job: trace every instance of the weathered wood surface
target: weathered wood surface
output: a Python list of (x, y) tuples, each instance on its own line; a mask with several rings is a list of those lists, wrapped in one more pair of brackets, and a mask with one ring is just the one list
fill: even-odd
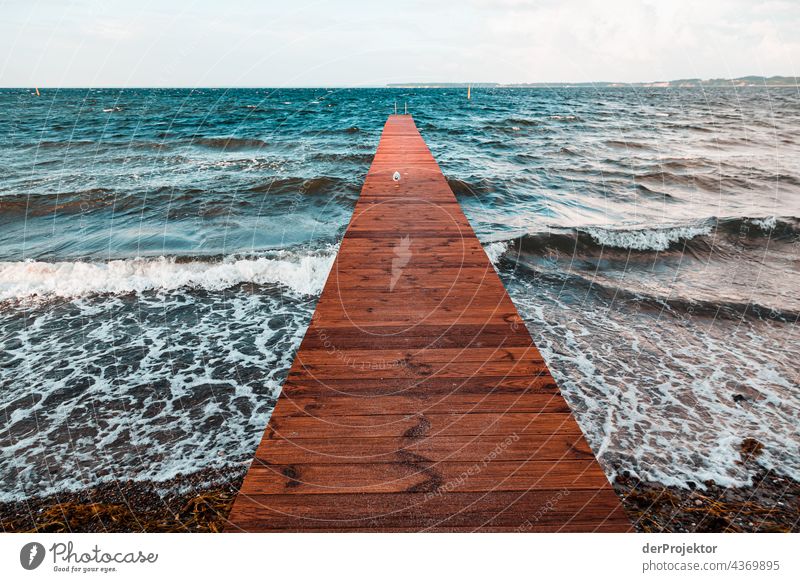
[(396, 115), (388, 119), (370, 171), (313, 318), (229, 518), (228, 531), (627, 531), (631, 526), (541, 356), (410, 116)]

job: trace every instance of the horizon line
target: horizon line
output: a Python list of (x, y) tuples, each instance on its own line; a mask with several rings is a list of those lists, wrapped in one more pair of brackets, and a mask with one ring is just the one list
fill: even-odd
[(798, 77), (794, 75), (743, 75), (738, 77), (685, 77), (667, 80), (633, 81), (529, 81), (504, 82), (496, 81), (406, 81), (377, 84), (348, 84), (344, 85), (332, 84), (297, 85), (131, 85), (63, 85), (59, 86), (39, 85), (0, 85), (0, 90), (9, 89), (122, 89), (294, 89), (410, 89), (471, 87), (481, 87), (494, 88), (579, 86), (590, 87), (595, 85), (605, 87), (667, 87), (680, 88), (682, 85), (671, 85), (675, 83), (692, 83), (698, 85), (721, 84), (748, 82), (768, 85), (769, 80), (781, 80), (785, 82), (772, 86), (799, 86)]
[[(745, 75), (736, 77), (712, 77), (708, 78), (688, 77), (669, 80), (631, 81), (542, 81), (508, 82), (486, 81), (411, 81), (376, 84), (341, 84), (285, 85), (206, 85), (202, 86), (178, 85), (64, 85), (58, 86), (40, 85), (36, 86), (10, 85), (0, 85), (0, 90), (8, 90), (43, 89), (47, 90), (76, 89), (182, 89), (190, 90), (211, 89), (392, 89), (435, 88), (454, 88), (470, 86), (492, 88), (558, 87), (573, 86), (591, 87), (596, 86), (605, 88), (614, 87), (633, 87), (656, 88), (660, 87), (681, 88), (677, 83), (693, 83), (697, 86), (706, 86), (714, 83), (725, 85), (736, 82), (751, 81), (756, 86), (769, 86), (768, 80), (782, 79), (787, 82), (771, 85), (789, 87), (800, 86), (797, 75)], [(748, 85), (737, 85), (743, 87)]]

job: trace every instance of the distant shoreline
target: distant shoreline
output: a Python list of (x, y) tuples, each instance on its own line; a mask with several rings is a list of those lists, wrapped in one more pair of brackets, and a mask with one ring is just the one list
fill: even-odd
[[(40, 90), (51, 89), (108, 90), (156, 89), (221, 90), (242, 89), (272, 90), (285, 89), (408, 89), (463, 88), (471, 87), (476, 89), (487, 88), (654, 88), (761, 88), (765, 87), (776, 88), (800, 88), (797, 76), (745, 76), (730, 79), (722, 78), (707, 79), (691, 78), (666, 81), (632, 82), (601, 81), (575, 82), (500, 83), (496, 82), (415, 82), (393, 83), (382, 85), (326, 85), (304, 86), (271, 86), (267, 84), (259, 86), (199, 86), (193, 87), (171, 86), (97, 86), (93, 87), (73, 86), (51, 87), (39, 86)], [(5, 86), (0, 85), (0, 90), (27, 90), (31, 87)]]
[(666, 81), (636, 82), (609, 82), (605, 81), (587, 82), (551, 82), (529, 83), (510, 83), (428, 82), (393, 83), (385, 85), (389, 88), (466, 88), (470, 86), (474, 88), (543, 88), (562, 87), (566, 88), (589, 87), (600, 88), (619, 87), (665, 88), (703, 88), (722, 87), (726, 88), (751, 87), (798, 87), (797, 77), (783, 76), (764, 77), (760, 76), (747, 76), (728, 79), (721, 78), (709, 79), (701, 79), (697, 78)]

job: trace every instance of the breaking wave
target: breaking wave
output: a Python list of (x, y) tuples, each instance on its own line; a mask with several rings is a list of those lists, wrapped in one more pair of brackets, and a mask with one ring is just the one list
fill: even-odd
[(174, 290), (182, 288), (204, 289), (209, 291), (226, 289), (242, 283), (278, 284), (299, 295), (315, 295), (320, 293), (335, 257), (336, 247), (331, 247), (323, 251), (301, 255), (287, 251), (278, 251), (269, 257), (179, 260), (175, 257), (138, 258), (97, 262), (70, 261), (64, 262), (21, 261), (13, 262), (0, 262), (0, 301), (17, 300), (29, 298), (70, 298), (106, 294), (126, 294), (157, 290)]
[(594, 255), (601, 251), (612, 252), (616, 249), (643, 253), (669, 251), (708, 250), (710, 244), (731, 237), (746, 238), (749, 242), (755, 239), (772, 240), (800, 237), (800, 219), (793, 217), (770, 217), (748, 217), (719, 219), (711, 218), (696, 223), (636, 228), (590, 226), (570, 229), (555, 228), (548, 232), (533, 232), (504, 241), (519, 252), (538, 253), (552, 249), (576, 255)]
[(660, 251), (667, 250), (672, 245), (681, 241), (690, 240), (698, 236), (704, 236), (710, 234), (712, 230), (712, 224), (705, 224), (696, 226), (678, 226), (662, 228), (625, 229), (587, 228), (583, 232), (587, 233), (598, 245), (641, 251)]

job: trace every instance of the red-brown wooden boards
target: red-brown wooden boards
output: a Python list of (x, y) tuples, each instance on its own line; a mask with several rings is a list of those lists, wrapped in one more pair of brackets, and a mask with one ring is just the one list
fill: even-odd
[(230, 515), (227, 531), (628, 531), (630, 524), (535, 345), (410, 116), (390, 116), (340, 250), (276, 407)]

